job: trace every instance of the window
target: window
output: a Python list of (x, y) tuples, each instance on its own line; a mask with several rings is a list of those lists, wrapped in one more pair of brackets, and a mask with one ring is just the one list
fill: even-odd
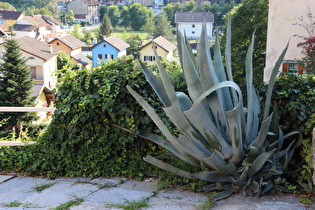
[(98, 54), (98, 59), (102, 59), (102, 54)]
[(155, 61), (155, 56), (144, 56), (144, 61)]
[(103, 44), (104, 49), (106, 46), (106, 44)]
[(32, 56), (29, 56), (28, 59), (36, 59)]
[(56, 45), (59, 46), (59, 42), (57, 42)]
[(302, 66), (297, 63), (296, 61), (292, 60), (284, 60), (283, 64), (282, 65), (282, 72), (287, 73), (298, 75), (303, 74), (303, 70)]
[(31, 70), (31, 77), (32, 79), (36, 79), (37, 78), (36, 71), (36, 67), (32, 67), (30, 68)]
[(195, 34), (195, 31), (192, 31), (192, 34)]
[(195, 24), (192, 24), (192, 28), (195, 28)]
[(106, 60), (109, 59), (114, 59), (114, 55), (112, 54), (105, 54), (105, 58)]

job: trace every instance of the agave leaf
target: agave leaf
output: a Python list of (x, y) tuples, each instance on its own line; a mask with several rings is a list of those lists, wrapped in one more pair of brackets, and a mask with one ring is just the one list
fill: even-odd
[(202, 159), (207, 157), (212, 154), (212, 153), (204, 148), (201, 148), (194, 144), (186, 135), (180, 134), (176, 141), (174, 141), (174, 146), (180, 150), (193, 157), (200, 161), (202, 161)]
[[(231, 154), (231, 148), (227, 143), (223, 136), (220, 132), (215, 125), (207, 115), (204, 115), (203, 107), (200, 104), (199, 106), (195, 106), (188, 110), (184, 112), (188, 119), (208, 142), (213, 149), (217, 149), (219, 151), (223, 154), (225, 158), (228, 158)], [(218, 149), (217, 145), (221, 145)]]
[(171, 141), (174, 139), (175, 139), (171, 133), (168, 129), (164, 124), (152, 107), (137, 93), (129, 86), (127, 86), (128, 91), (129, 91), (138, 102), (144, 109), (150, 117), (155, 123), (167, 139)]
[(272, 73), (269, 82), (266, 94), (266, 99), (264, 113), (263, 120), (265, 120), (268, 118), (269, 114), (270, 107), (271, 103), (271, 98), (274, 85), (276, 77), (277, 77), (278, 71), (281, 65), (287, 50), (289, 45), (289, 42), (281, 54), (276, 63), (272, 71)]
[(246, 59), (246, 76), (247, 96), (248, 106), (247, 119), (246, 134), (247, 144), (248, 144), (252, 143), (257, 135), (259, 127), (259, 120), (258, 116), (260, 112), (260, 107), (259, 100), (254, 88), (253, 83), (253, 78), (252, 61), (254, 42), (254, 34), (256, 33), (253, 33), (251, 43), (247, 52)]
[(192, 101), (190, 99), (185, 93), (181, 92), (177, 92), (176, 94), (178, 101), (180, 107), (182, 111), (185, 111), (191, 108), (192, 104)]
[[(232, 38), (231, 31), (231, 16), (232, 15), (228, 14), (228, 20), (227, 27), (226, 38), (225, 53), (226, 69), (227, 77), (229, 81), (233, 81), (231, 59), (231, 36)], [(233, 99), (233, 101), (234, 103), (237, 102), (237, 95), (236, 91), (232, 89), (231, 92)], [(236, 104), (234, 104), (232, 105), (236, 106)]]
[(180, 130), (181, 133), (188, 137), (189, 140), (202, 151), (207, 154), (210, 155), (209, 151), (205, 147), (200, 140), (196, 139), (194, 135), (193, 134), (195, 130), (194, 129), (183, 113), (179, 108), (178, 110), (178, 105), (174, 104), (172, 106), (165, 108), (164, 109), (164, 110), (167, 115), (172, 121), (176, 127)]
[(199, 162), (194, 158), (191, 158), (193, 157), (187, 155), (177, 148), (175, 148), (172, 144), (161, 137), (155, 134), (151, 133), (144, 132), (140, 132), (139, 136), (146, 139), (151, 141), (161, 146), (169, 151), (177, 157), (186, 162), (189, 164), (196, 166), (199, 166)]
[(222, 158), (216, 150), (211, 156), (207, 158), (203, 158), (202, 160), (205, 164), (206, 165), (211, 168), (221, 173), (226, 173), (227, 171), (227, 164), (225, 160), (223, 159)]
[(267, 183), (264, 187), (263, 186), (261, 192), (260, 190), (260, 195), (262, 195), (269, 191), (275, 186), (273, 182), (269, 179)]
[[(218, 34), (217, 36), (214, 48), (214, 66), (219, 82), (226, 81), (227, 81), (224, 68), (223, 61), (221, 54), (220, 44)], [(229, 89), (228, 88), (224, 88), (220, 91), (222, 91), (222, 103), (224, 107), (224, 110), (229, 110), (233, 109), (232, 97)], [(220, 93), (219, 97), (221, 95)]]
[[(181, 43), (179, 43), (177, 44), (182, 46), (180, 47), (183, 60), (182, 61), (182, 68), (186, 79), (187, 87), (188, 91), (190, 96), (193, 101), (197, 98), (203, 93), (203, 89), (201, 85), (199, 75), (197, 71), (197, 69), (193, 61), (190, 56), (190, 54), (186, 45), (185, 44), (184, 38), (182, 37), (181, 39)], [(180, 34), (179, 32), (180, 36), (182, 36), (181, 34)]]
[[(153, 51), (155, 55), (155, 57), (157, 64), (160, 76), (161, 76), (162, 82), (164, 86), (162, 87), (166, 89), (166, 93), (168, 96), (168, 97), (172, 104), (176, 104), (177, 103), (177, 99), (176, 94), (174, 87), (163, 66), (161, 63), (155, 47), (153, 47)], [(151, 82), (150, 85), (152, 86)], [(167, 105), (166, 107), (168, 107)]]
[(251, 177), (257, 172), (261, 169), (268, 159), (274, 152), (276, 150), (274, 150), (267, 152), (263, 153), (256, 158), (250, 167), (248, 171), (248, 177)]
[(218, 84), (219, 80), (216, 75), (211, 56), (210, 49), (207, 36), (206, 27), (203, 25), (200, 38), (200, 42), (198, 46), (198, 52), (197, 57), (199, 68), (201, 83), (203, 87), (205, 90), (210, 88), (214, 85)]
[(290, 132), (285, 135), (284, 136), (283, 138), (285, 139), (283, 140), (292, 139), (292, 137), (297, 135), (298, 136), (295, 147), (299, 147), (301, 145), (303, 138), (302, 134), (300, 132), (296, 131), (291, 131), (293, 132)]
[(237, 189), (235, 188), (230, 188), (228, 189), (223, 191), (215, 195), (213, 198), (214, 201), (220, 200), (228, 197), (233, 194), (233, 193), (237, 191)]
[(145, 161), (156, 166), (160, 168), (168, 171), (175, 174), (185, 178), (192, 179), (196, 179), (196, 178), (190, 175), (192, 174), (188, 172), (181, 169), (175, 167), (158, 159), (153, 157), (149, 155), (143, 160)]
[(156, 77), (140, 60), (140, 64), (142, 68), (144, 74), (147, 80), (150, 84), (151, 86), (154, 90), (165, 107), (167, 107), (171, 105), (171, 102), (165, 89), (163, 85), (161, 80)]
[(237, 107), (233, 110), (226, 112), (227, 117), (229, 125), (229, 127), (232, 139), (232, 156), (231, 161), (236, 163), (241, 162), (244, 156), (245, 151), (244, 150), (244, 140), (243, 135), (244, 137), (244, 131), (242, 128), (242, 122), (241, 115), (242, 117), (243, 108), (242, 107), (237, 105)]
[(240, 177), (239, 176), (239, 174), (238, 174), (235, 166), (233, 162), (230, 162), (227, 166), (227, 173), (232, 175), (236, 178)]
[(263, 121), (261, 125), (260, 130), (257, 137), (253, 143), (251, 144), (254, 146), (258, 148), (259, 149), (261, 149), (264, 144), (266, 140), (266, 136), (267, 136), (271, 121), (272, 117), (272, 113), (267, 119)]
[(233, 182), (233, 176), (230, 176), (226, 174), (216, 172), (210, 171), (212, 172), (205, 171), (204, 172), (194, 173), (193, 172), (192, 176), (198, 179), (210, 182)]

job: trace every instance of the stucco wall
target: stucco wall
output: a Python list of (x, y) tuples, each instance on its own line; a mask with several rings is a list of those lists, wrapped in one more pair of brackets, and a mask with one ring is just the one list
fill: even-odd
[[(189, 23), (188, 22), (186, 23), (180, 23), (178, 26), (179, 31), (183, 34), (186, 33), (187, 38), (190, 39), (197, 39), (200, 37), (202, 29), (202, 23), (197, 23), (193, 22)], [(206, 23), (207, 34), (209, 38), (212, 37), (212, 33), (213, 27), (212, 23)]]
[[(102, 60), (104, 61), (108, 59), (105, 59), (105, 54), (109, 54), (113, 55), (113, 59), (117, 58), (118, 54), (118, 50), (109, 44), (105, 42), (102, 42), (97, 45), (92, 49), (93, 67), (95, 67), (99, 65), (101, 61)], [(99, 61), (98, 54), (102, 54), (102, 59)], [(105, 43), (105, 47), (104, 45)]]
[[(144, 60), (144, 56), (155, 56), (152, 48), (152, 44), (151, 43), (147, 45), (141, 49), (140, 54), (140, 58), (143, 62)], [(167, 59), (168, 58), (167, 55), (168, 54), (167, 51), (166, 51), (160, 47), (156, 45), (154, 46), (157, 46), (157, 53), (159, 56)], [(151, 61), (144, 61), (146, 62), (150, 65), (151, 65), (155, 62), (154, 61), (150, 62)]]
[(304, 36), (309, 36), (306, 30), (300, 26), (294, 24), (299, 23), (299, 19), (302, 15), (307, 23), (308, 5), (311, 11), (315, 16), (315, 1), (311, 0), (270, 0), (269, 3), (268, 26), (267, 37), (266, 60), (265, 70), (264, 75), (264, 81), (268, 83), (271, 73), (272, 69), (275, 63), (283, 50), (289, 41), (289, 47), (284, 60), (297, 60), (302, 57), (301, 48), (297, 47), (297, 44), (304, 40), (295, 35)]

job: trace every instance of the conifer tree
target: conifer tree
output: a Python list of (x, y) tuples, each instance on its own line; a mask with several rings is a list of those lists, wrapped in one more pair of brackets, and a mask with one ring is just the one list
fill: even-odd
[(167, 39), (167, 40), (172, 41), (176, 38), (175, 37), (172, 33), (173, 29), (174, 30), (170, 23), (171, 22), (167, 20), (167, 16), (165, 12), (163, 10), (161, 13), (156, 16), (155, 27), (153, 34), (154, 38), (156, 38), (160, 36), (162, 36)]
[(108, 16), (105, 14), (102, 19), (98, 33), (98, 37), (99, 41), (103, 40), (103, 37), (106, 36), (106, 37), (110, 36), (110, 35), (112, 31), (112, 27), (111, 22)]
[[(5, 45), (5, 51), (2, 57), (2, 62), (0, 65), (0, 106), (15, 107), (22, 107), (33, 106), (33, 97), (31, 97), (31, 90), (34, 84), (31, 79), (31, 75), (30, 68), (26, 64), (27, 59), (22, 57), (22, 54), (19, 48), (19, 45), (17, 41), (13, 39), (8, 39)], [(2, 125), (1, 129), (8, 130), (19, 131), (23, 123), (28, 122), (34, 119), (34, 114), (19, 112), (8, 112), (4, 113), (0, 113), (0, 121), (6, 120), (6, 124)]]

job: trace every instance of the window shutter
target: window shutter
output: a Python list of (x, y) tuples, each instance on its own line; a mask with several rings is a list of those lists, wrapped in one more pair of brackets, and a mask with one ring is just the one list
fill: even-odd
[(284, 73), (288, 73), (288, 64), (287, 63), (283, 63), (282, 66), (282, 72)]
[(303, 67), (300, 65), (298, 65), (298, 75), (304, 74), (303, 73)]

